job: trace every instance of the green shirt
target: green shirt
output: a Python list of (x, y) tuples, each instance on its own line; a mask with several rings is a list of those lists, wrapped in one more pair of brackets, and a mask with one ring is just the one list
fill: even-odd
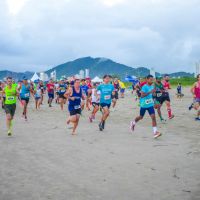
[(4, 92), (5, 90), (5, 98), (6, 96), (5, 104), (7, 105), (16, 104), (17, 98), (16, 99), (17, 89), (15, 86), (15, 85), (12, 84), (12, 85), (11, 89), (6, 86)]

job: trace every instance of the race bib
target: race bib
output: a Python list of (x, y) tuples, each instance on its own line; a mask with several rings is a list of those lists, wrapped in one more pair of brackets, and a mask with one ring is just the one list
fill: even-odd
[(31, 94), (27, 93), (24, 95), (26, 98), (30, 96), (30, 95)]
[(104, 100), (110, 100), (111, 99), (111, 95), (105, 95), (104, 98)]
[(80, 105), (76, 105), (75, 107), (74, 105), (74, 109), (76, 109), (76, 110), (81, 108), (81, 106)]
[(162, 93), (157, 93), (157, 97), (161, 97), (162, 95)]
[(66, 91), (64, 90), (60, 90), (61, 93), (64, 93)]
[(147, 99), (146, 101), (145, 99), (145, 104), (148, 104), (146, 105), (151, 104), (153, 103), (153, 99)]
[(11, 96), (10, 95), (7, 99), (10, 101), (11, 101), (15, 99), (15, 97)]

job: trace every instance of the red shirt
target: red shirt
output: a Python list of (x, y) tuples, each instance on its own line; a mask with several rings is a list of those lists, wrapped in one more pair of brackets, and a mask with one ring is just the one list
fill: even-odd
[(145, 81), (143, 83), (142, 81), (139, 85), (141, 88), (146, 84), (148, 83)]
[(47, 86), (47, 89), (48, 93), (54, 93), (54, 87), (55, 87), (53, 83), (49, 83), (45, 86)]
[(171, 89), (171, 87), (170, 83), (164, 80), (163, 82), (162, 82), (164, 87), (166, 90)]

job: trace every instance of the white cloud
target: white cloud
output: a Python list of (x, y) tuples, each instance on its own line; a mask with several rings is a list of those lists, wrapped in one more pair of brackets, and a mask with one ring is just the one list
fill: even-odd
[[(47, 67), (71, 60), (79, 57), (91, 55), (91, 56), (106, 57), (131, 66), (144, 66), (155, 67), (159, 71), (191, 70), (194, 63), (199, 60), (200, 40), (200, 28), (198, 20), (200, 17), (200, 4), (198, 0), (183, 1), (179, 0), (106, 0), (44, 0), (40, 1), (36, 0), (7, 0), (5, 1), (0, 1), (0, 67), (10, 68), (15, 70), (40, 70)], [(17, 66), (16, 69), (12, 66)]]

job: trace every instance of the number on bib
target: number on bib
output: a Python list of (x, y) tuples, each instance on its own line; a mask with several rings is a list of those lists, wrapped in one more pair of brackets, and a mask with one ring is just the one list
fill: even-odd
[(107, 95), (105, 96), (104, 97), (105, 100), (110, 100), (111, 99), (111, 95)]
[(13, 96), (9, 96), (8, 99), (10, 101), (14, 100), (15, 98)]
[(79, 105), (75, 106), (74, 105), (74, 109), (76, 109), (76, 110), (81, 108), (81, 106)]
[(153, 100), (151, 99), (149, 99), (145, 101), (145, 104), (149, 104), (153, 103)]

